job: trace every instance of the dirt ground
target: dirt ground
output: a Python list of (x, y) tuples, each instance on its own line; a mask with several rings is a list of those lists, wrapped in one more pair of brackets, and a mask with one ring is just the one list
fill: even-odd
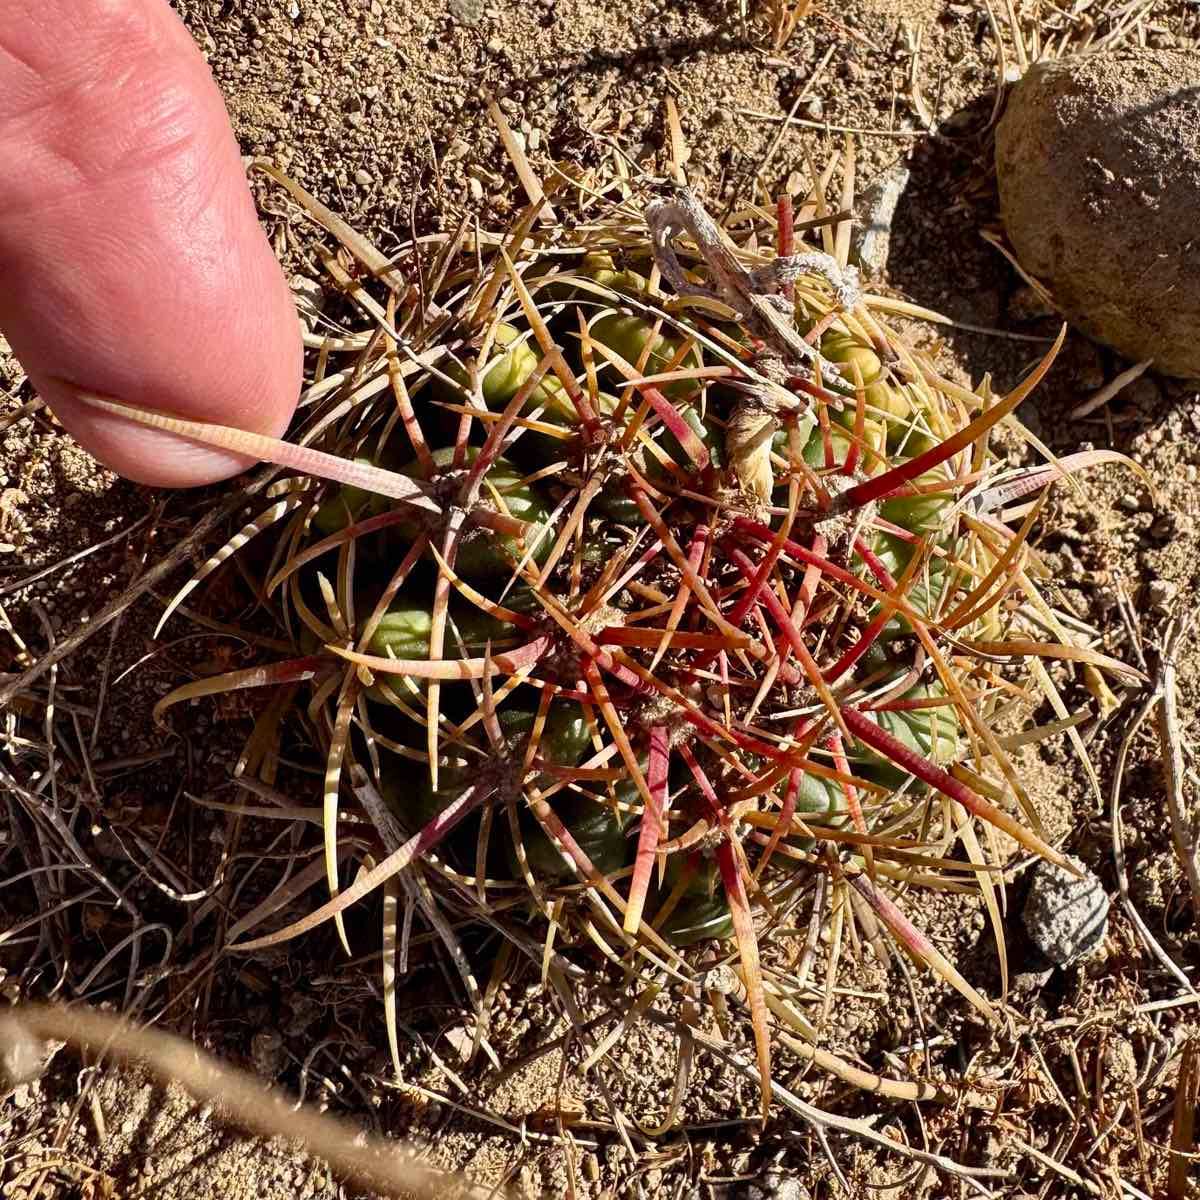
[[(40, 682), (40, 704), (17, 701), (0, 725), (0, 874), (11, 880), (40, 844), (29, 810), (52, 798), (99, 873), (71, 887), (65, 911), (39, 923), (50, 898), (35, 874), (0, 889), (0, 988), (9, 1000), (53, 994), (126, 1008), (374, 1132), (406, 1137), (471, 1180), (456, 1195), (788, 1198), (842, 1195), (830, 1157), (858, 1196), (968, 1197), (968, 1182), (839, 1135), (825, 1149), (811, 1127), (782, 1111), (760, 1132), (755, 1088), (715, 1055), (699, 1055), (679, 1128), (625, 1150), (601, 1095), (649, 1126), (665, 1111), (675, 1075), (675, 1035), (646, 1023), (625, 1037), (606, 1069), (578, 1079), (580, 1052), (532, 976), (516, 973), (499, 986), (493, 1062), (459, 1057), (467, 1033), (458, 992), (435, 957), (421, 958), (403, 987), (402, 1083), (391, 1073), (374, 957), (347, 961), (325, 933), (292, 951), (226, 958), (211, 949), (238, 914), (210, 901), (225, 853), (251, 852), (231, 823), (193, 800), (222, 793), (248, 725), (237, 700), (193, 708), (170, 738), (153, 725), (151, 706), (182, 678), (259, 662), (265, 647), (180, 619), (151, 639), (170, 581), (162, 581)], [(615, 140), (637, 164), (662, 164), (665, 97), (674, 98), (691, 153), (687, 173), (715, 207), (772, 188), (854, 135), (861, 192), (900, 160), (911, 173), (896, 214), (886, 286), (956, 321), (938, 331), (938, 355), (955, 376), (1010, 387), (1044, 349), (1056, 326), (985, 234), (998, 232), (989, 125), (1001, 77), (997, 32), (1008, 64), (1018, 61), (1008, 22), (974, 1), (858, 0), (812, 7), (783, 47), (772, 47), (764, 12), (718, 3), (651, 0), (353, 0), (178, 0), (176, 6), (211, 62), (246, 154), (271, 158), (386, 250), (411, 232), (451, 226), (467, 210), (502, 218), (512, 211), (513, 179), (484, 104), (493, 95), (535, 160), (587, 160)], [(954, 1104), (916, 1107), (865, 1094), (792, 1060), (780, 1069), (795, 1095), (971, 1165), (997, 1168), (984, 1194), (1006, 1199), (1163, 1196), (1179, 1066), (1200, 1034), (1200, 1013), (1145, 945), (1122, 906), (1107, 799), (1117, 752), (1142, 697), (1130, 693), (1107, 720), (1084, 727), (1107, 797), (1099, 806), (1076, 763), (1055, 741), (1023, 759), (1049, 833), (1099, 875), (1114, 903), (1102, 953), (1078, 967), (1052, 970), (1023, 938), (1020, 874), (1009, 895), (1013, 1004), (1030, 1024), (1020, 1037), (982, 1029), (947, 989), (864, 958), (828, 1029), (830, 1046), (861, 1060), (973, 1081)], [(1067, 413), (1128, 364), (1074, 334), (1048, 379), (1019, 415), (1056, 452), (1107, 446), (1130, 453), (1153, 477), (1158, 497), (1114, 467), (1091, 473), (1047, 507), (1038, 544), (1059, 578), (1062, 603), (1102, 631), (1105, 652), (1135, 660), (1139, 637), (1152, 664), (1168, 615), (1200, 586), (1200, 392), (1147, 374), (1087, 418)], [(0, 1104), (0, 1197), (335, 1197), (352, 1191), (294, 1146), (250, 1140), (143, 1073), (100, 1068), (62, 1052), (40, 1080), (17, 1087)], [(98, 469), (38, 407), (15, 361), (0, 354), (0, 671), (14, 673), (70, 635), (181, 540), (220, 497), (153, 495)], [(1200, 944), (1167, 826), (1159, 744), (1150, 723), (1132, 742), (1120, 812), (1131, 905), (1169, 957), (1195, 975)], [(1031, 52), (1110, 36), (1134, 45), (1195, 47), (1200, 17), (1194, 3), (1140, 3), (1109, 9), (1080, 0), (1071, 7), (1012, 5)], [(996, 994), (995, 949), (979, 905), (962, 898), (913, 899), (913, 916), (977, 987)], [(273, 192), (262, 192), (263, 218), (290, 270), (315, 276), (311, 239)], [(1180, 722), (1194, 801), (1200, 643), (1190, 641), (1179, 656)], [(45, 701), (50, 688), (62, 784), (45, 766)], [(582, 988), (580, 1010), (602, 1018), (612, 1000)], [(117, 879), (128, 906), (113, 905), (97, 875)], [(553, 1113), (556, 1094), (571, 1117), (565, 1141)], [(479, 942), (486, 979), (496, 946)]]

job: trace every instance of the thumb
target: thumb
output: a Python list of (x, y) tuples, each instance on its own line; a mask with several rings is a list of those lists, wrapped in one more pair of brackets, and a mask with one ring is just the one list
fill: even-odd
[(0, 31), (0, 325), (34, 385), (70, 432), (101, 461), (133, 480), (179, 487), (222, 479), (248, 466), (246, 459), (137, 426), (87, 406), (76, 393), (93, 392), (137, 406), (279, 436), (294, 411), (301, 375), (301, 333), (289, 291), (257, 219), (219, 91), (184, 26), (162, 0), (6, 0)]

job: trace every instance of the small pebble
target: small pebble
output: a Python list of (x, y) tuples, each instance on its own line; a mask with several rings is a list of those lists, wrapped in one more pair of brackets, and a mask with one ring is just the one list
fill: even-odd
[(461, 1062), (465, 1063), (470, 1060), (474, 1047), (474, 1040), (473, 1033), (464, 1026), (455, 1026), (446, 1031), (445, 1036), (447, 1041), (455, 1051)]
[(1119, 1095), (1126, 1092), (1137, 1080), (1139, 1073), (1139, 1066), (1134, 1049), (1130, 1041), (1119, 1033), (1114, 1031), (1108, 1037), (1102, 1061), (1104, 1083), (1106, 1090), (1114, 1091)]
[(1043, 989), (1053, 974), (1053, 965), (1042, 965), (1045, 960), (1035, 957), (1032, 964), (1024, 964), (1022, 968), (1013, 974), (1011, 982), (1011, 989), (1014, 994), (1019, 995), (1023, 993), (1035, 995)]
[(1142, 376), (1122, 390), (1121, 399), (1142, 412), (1154, 412), (1161, 400), (1161, 392), (1154, 380), (1146, 376)]
[(751, 1185), (747, 1194), (752, 1200), (811, 1200), (810, 1193), (799, 1180), (783, 1174), (776, 1169), (770, 1169), (759, 1185)]
[(1101, 946), (1106, 935), (1109, 900), (1100, 881), (1077, 860), (1070, 859), (1083, 873), (1083, 878), (1077, 878), (1065, 869), (1043, 860), (1034, 868), (1032, 884), (1023, 911), (1024, 922), (1030, 938), (1047, 959), (1060, 966), (1070, 965), (1091, 954)]
[(1160, 610), (1168, 609), (1178, 594), (1178, 585), (1166, 579), (1154, 579), (1147, 586), (1147, 597), (1152, 608)]
[(704, 989), (726, 995), (736, 994), (741, 989), (741, 983), (738, 975), (734, 968), (726, 964), (722, 964), (711, 969), (704, 975), (703, 984)]
[(374, 177), (366, 169), (360, 168), (355, 171), (354, 179), (356, 183), (364, 187), (369, 187), (373, 185), (374, 181)]
[(473, 26), (479, 24), (484, 18), (484, 6), (481, 0), (448, 0), (447, 9), (452, 20), (462, 25)]
[(283, 1066), (286, 1059), (286, 1052), (284, 1048), (284, 1041), (278, 1030), (270, 1028), (257, 1031), (251, 1039), (251, 1058), (257, 1074), (265, 1078), (273, 1080), (277, 1077)]

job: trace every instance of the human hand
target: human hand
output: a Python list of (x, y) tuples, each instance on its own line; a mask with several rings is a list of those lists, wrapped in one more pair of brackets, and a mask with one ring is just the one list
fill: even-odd
[(128, 478), (161, 486), (187, 486), (220, 480), (248, 466), (246, 459), (126, 422), (87, 405), (75, 392), (93, 392), (129, 404), (278, 437), (294, 412), (301, 375), (301, 332), (287, 284), (260, 227), (220, 93), (187, 30), (163, 0), (0, 0), (0, 326), (38, 391), (67, 429), (96, 457)]

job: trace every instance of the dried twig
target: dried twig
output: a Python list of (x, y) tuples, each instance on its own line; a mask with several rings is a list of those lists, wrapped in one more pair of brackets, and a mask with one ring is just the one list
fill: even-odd
[[(450, 1179), (421, 1165), (403, 1143), (365, 1136), (352, 1125), (312, 1109), (294, 1107), (282, 1094), (267, 1091), (253, 1076), (218, 1062), (189, 1042), (161, 1030), (131, 1027), (118, 1016), (86, 1008), (23, 1004), (0, 1015), (0, 1062), (9, 1073), (16, 1066), (24, 1067), (24, 1075), (43, 1060), (35, 1042), (54, 1041), (101, 1051), (123, 1062), (143, 1061), (163, 1082), (175, 1081), (198, 1101), (214, 1105), (233, 1122), (257, 1136), (299, 1139), (313, 1155), (325, 1159), (335, 1171), (359, 1184), (393, 1195), (432, 1197), (444, 1195)], [(5, 1087), (21, 1082), (20, 1078), (2, 1081)]]

